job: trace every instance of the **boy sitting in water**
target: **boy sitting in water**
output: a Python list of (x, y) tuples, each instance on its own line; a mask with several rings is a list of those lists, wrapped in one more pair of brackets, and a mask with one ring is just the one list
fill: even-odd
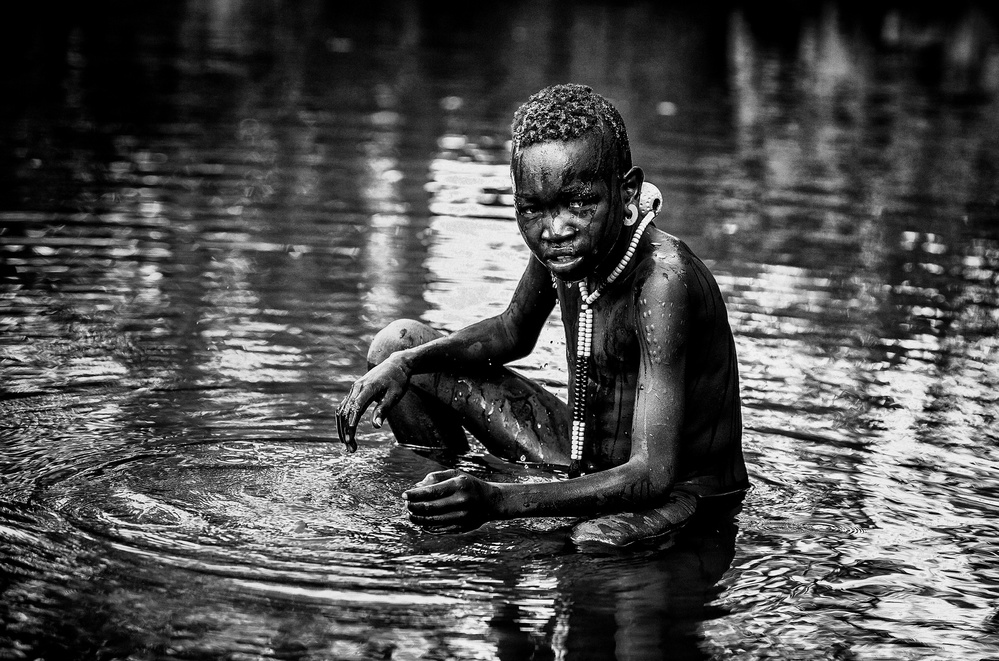
[[(557, 85), (536, 93), (514, 115), (511, 167), (517, 223), (532, 254), (506, 311), (446, 336), (417, 321), (395, 321), (375, 336), (368, 354), (370, 370), (355, 382), (336, 413), (340, 439), (354, 452), (356, 427), (364, 410), (375, 401), (371, 422), (377, 427), (387, 418), (400, 444), (467, 451), (466, 428), (500, 459), (568, 467), (569, 479), (537, 483), (492, 483), (455, 470), (436, 471), (404, 494), (412, 522), (431, 528), (468, 531), (490, 520), (532, 516), (589, 518), (572, 529), (574, 542), (621, 546), (671, 532), (688, 520), (702, 500), (743, 493), (748, 483), (741, 447), (741, 412), (735, 347), (720, 290), (709, 271), (684, 243), (638, 218), (644, 171), (633, 166), (627, 134), (620, 115), (606, 99), (581, 85)], [(571, 406), (564, 403), (542, 387), (502, 365), (530, 354), (556, 301), (565, 327)]]

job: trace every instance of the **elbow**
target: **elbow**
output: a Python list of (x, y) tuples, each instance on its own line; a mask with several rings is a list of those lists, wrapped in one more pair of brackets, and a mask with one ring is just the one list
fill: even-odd
[(495, 359), (489, 362), (492, 365), (504, 365), (523, 358), (529, 355), (534, 347), (528, 346), (525, 347), (523, 343), (519, 343), (515, 341), (508, 341), (501, 345), (495, 355)]
[(504, 362), (508, 362), (526, 357), (533, 351), (535, 342), (514, 323), (509, 319), (502, 315), (501, 322)]
[(522, 341), (516, 341), (511, 344), (509, 353), (510, 357), (510, 360), (518, 360), (526, 357), (532, 353), (535, 344)]
[(630, 481), (630, 488), (626, 498), (627, 502), (627, 509), (638, 510), (658, 505), (665, 501), (672, 489), (674, 482), (673, 470), (665, 466), (652, 467), (647, 465), (636, 468)]

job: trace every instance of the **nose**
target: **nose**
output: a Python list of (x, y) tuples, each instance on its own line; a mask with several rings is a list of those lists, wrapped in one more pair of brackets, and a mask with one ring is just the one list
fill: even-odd
[(546, 241), (558, 243), (566, 240), (572, 237), (575, 233), (575, 228), (572, 224), (570, 214), (557, 211), (549, 216), (543, 226), (541, 238)]

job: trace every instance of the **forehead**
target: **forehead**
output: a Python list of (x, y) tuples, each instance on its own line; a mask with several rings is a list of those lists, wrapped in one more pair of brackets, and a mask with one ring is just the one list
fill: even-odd
[(594, 183), (605, 180), (606, 175), (605, 170), (609, 160), (607, 147), (599, 134), (589, 134), (580, 138), (566, 141), (547, 141), (534, 144), (522, 149), (512, 163), (512, 172), (515, 185), (520, 193), (540, 188), (560, 187), (572, 183)]

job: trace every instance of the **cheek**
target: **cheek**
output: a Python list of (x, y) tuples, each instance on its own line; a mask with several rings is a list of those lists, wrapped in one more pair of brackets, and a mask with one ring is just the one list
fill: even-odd
[(517, 224), (522, 238), (529, 247), (534, 248), (540, 241), (541, 228), (539, 223), (535, 223), (531, 224)]
[(587, 233), (591, 241), (599, 243), (613, 242), (617, 237), (622, 224), (612, 222), (610, 213), (606, 214), (598, 214), (593, 222), (587, 226)]

